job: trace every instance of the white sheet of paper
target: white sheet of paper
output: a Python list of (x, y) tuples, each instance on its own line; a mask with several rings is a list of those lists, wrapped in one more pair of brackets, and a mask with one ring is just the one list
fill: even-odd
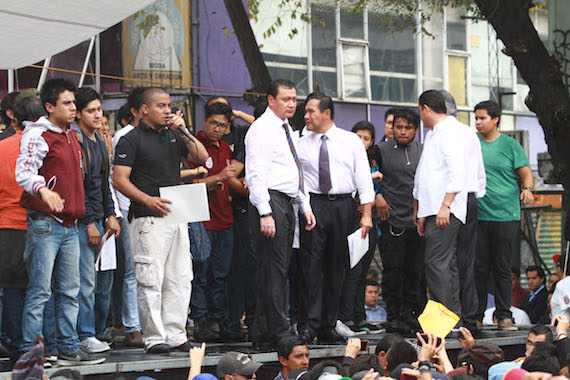
[[(99, 256), (95, 264), (96, 268), (96, 271), (104, 271), (117, 269), (116, 249), (115, 240), (114, 234), (105, 233), (102, 239), (106, 239), (102, 244)], [(129, 233), (125, 231), (121, 233)]]
[(362, 227), (347, 237), (349, 252), (350, 269), (355, 267), (366, 253), (369, 247), (369, 233), (363, 240), (361, 236), (362, 234)]
[(208, 205), (207, 188), (203, 182), (198, 184), (191, 184), (163, 187), (159, 188), (160, 196), (173, 202), (167, 205), (171, 211), (164, 217), (164, 221), (169, 224), (185, 223), (206, 221), (210, 221), (210, 214)]

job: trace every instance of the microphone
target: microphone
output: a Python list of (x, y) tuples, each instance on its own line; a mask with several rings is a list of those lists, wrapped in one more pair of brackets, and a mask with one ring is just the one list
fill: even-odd
[(178, 129), (179, 130), (191, 141), (195, 143), (194, 137), (190, 135), (188, 131), (185, 127), (180, 126)]
[[(195, 142), (194, 138), (190, 135), (188, 131), (185, 127), (179, 126), (177, 129), (183, 133), (191, 142), (195, 143)], [(171, 118), (167, 124), (170, 128), (172, 125), (172, 120)]]

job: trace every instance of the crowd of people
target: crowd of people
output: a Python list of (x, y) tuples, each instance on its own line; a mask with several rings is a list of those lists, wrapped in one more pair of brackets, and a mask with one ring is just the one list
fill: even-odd
[[(62, 365), (98, 364), (106, 360), (96, 354), (110, 350), (110, 342), (144, 348), (148, 354), (187, 351), (203, 342), (251, 341), (260, 348), (273, 348), (293, 335), (307, 343), (343, 343), (353, 332), (375, 328), (369, 321), (382, 319), (388, 332), (409, 335), (421, 330), (417, 319), (429, 298), (442, 304), (462, 318), (459, 324), (478, 336), (490, 292), (494, 294), (495, 316), (500, 330), (517, 330), (511, 309), (512, 276), (520, 276), (520, 208), (533, 202), (534, 178), (522, 146), (499, 131), (501, 107), (489, 100), (475, 106), (476, 131), (457, 120), (454, 99), (445, 91), (428, 90), (419, 97), (418, 110), (398, 106), (385, 112), (385, 137), (375, 145), (375, 126), (367, 121), (356, 122), (350, 132), (334, 124), (335, 108), (331, 98), (316, 91), (299, 104), (294, 83), (275, 79), (252, 116), (232, 108), (227, 98), (215, 97), (206, 102), (202, 128), (194, 137), (186, 129), (185, 114), (172, 108), (170, 95), (162, 88), (134, 88), (115, 117), (122, 128), (111, 137), (100, 94), (88, 86), (77, 89), (65, 79), (48, 80), (40, 93), (33, 90), (10, 94), (2, 102), (3, 131), (0, 144), (0, 285), (4, 309), (2, 327), (13, 361), (33, 347), (38, 335), (45, 338), (45, 354)], [(204, 183), (207, 189), (210, 221), (172, 224), (163, 218), (176, 207), (159, 189), (184, 183)], [(550, 315), (541, 308), (545, 286), (532, 285), (532, 273), (545, 280), (541, 267), (529, 267), (526, 272), (531, 292), (522, 303), (532, 323), (547, 322)], [(349, 267), (347, 236), (355, 232), (368, 241), (368, 250), (357, 264)], [(382, 261), (381, 285), (367, 277), (375, 249), (379, 249)], [(552, 296), (553, 315), (567, 313), (567, 298)], [(416, 137), (421, 121), (428, 130), (422, 146)], [(386, 310), (375, 305), (381, 292)], [(187, 330), (189, 317), (194, 326), (191, 336)]]

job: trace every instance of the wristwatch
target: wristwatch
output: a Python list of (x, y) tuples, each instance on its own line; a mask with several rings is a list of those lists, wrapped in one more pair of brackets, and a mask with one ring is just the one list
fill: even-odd
[(523, 190), (527, 190), (531, 192), (532, 193), (533, 193), (533, 189), (530, 187), (524, 187)]

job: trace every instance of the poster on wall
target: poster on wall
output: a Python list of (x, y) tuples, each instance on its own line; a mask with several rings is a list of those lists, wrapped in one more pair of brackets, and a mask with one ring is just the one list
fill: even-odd
[(187, 88), (191, 86), (190, 25), (190, 2), (186, 0), (158, 0), (122, 22), (122, 46), (123, 76), (134, 80), (124, 80), (124, 87), (130, 88), (138, 86), (150, 87)]

